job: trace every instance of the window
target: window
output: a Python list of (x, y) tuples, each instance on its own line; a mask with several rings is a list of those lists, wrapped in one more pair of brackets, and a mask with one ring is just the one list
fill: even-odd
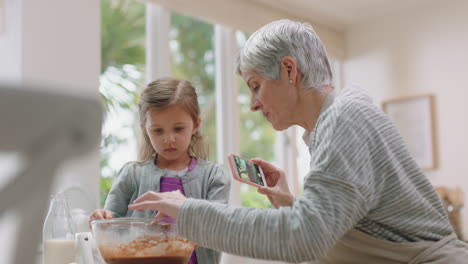
[(137, 94), (144, 84), (145, 46), (145, 5), (136, 1), (121, 0), (117, 1), (109, 0), (101, 0), (101, 23), (102, 27), (101, 46), (101, 65), (100, 92), (106, 116), (103, 126), (103, 132), (101, 146), (101, 206), (102, 206), (112, 185), (113, 179), (120, 168), (128, 161), (136, 160), (136, 133), (139, 128), (137, 116)]
[(201, 112), (202, 120), (201, 131), (209, 148), (209, 153), (208, 160), (216, 160), (216, 122), (214, 78), (215, 73), (214, 50), (213, 46), (214, 40), (214, 25), (177, 13), (172, 13), (171, 18), (170, 40), (171, 58), (171, 69), (174, 77), (181, 79), (189, 80), (196, 88)]
[[(136, 159), (137, 153), (136, 135), (139, 130), (137, 107), (138, 94), (147, 82), (144, 78), (145, 74), (145, 5), (135, 1), (125, 0), (102, 0), (102, 72), (100, 89), (107, 115), (103, 133), (101, 166), (102, 170), (101, 189), (101, 201), (104, 202), (112, 184), (114, 176), (125, 163)], [(216, 137), (215, 66), (214, 37), (214, 25), (195, 18), (172, 12), (170, 16), (169, 40), (170, 54), (170, 65), (161, 65), (169, 67), (173, 77), (188, 80), (193, 83), (197, 90), (203, 120), (201, 130), (209, 147), (209, 160), (215, 161), (217, 156)], [(246, 158), (258, 157), (273, 163), (279, 161), (275, 149), (278, 134), (260, 113), (250, 111), (250, 91), (241, 78), (239, 94), (237, 99), (240, 116), (240, 155)], [(258, 193), (256, 188), (241, 183), (241, 194), (242, 205), (252, 207), (271, 207), (267, 197)], [(248, 36), (242, 32), (236, 32), (237, 47), (243, 46)]]
[[(241, 77), (239, 95), (237, 100), (240, 108), (240, 146), (241, 156), (248, 159), (253, 158), (260, 158), (270, 162), (273, 162), (275, 158), (274, 151), (275, 137), (276, 133), (269, 122), (264, 118), (261, 112), (252, 112), (250, 109), (250, 103), (251, 95), (249, 89)], [(272, 207), (266, 196), (257, 192), (257, 188), (246, 184), (241, 184), (241, 197), (242, 205), (249, 207)], [(248, 36), (244, 33), (237, 31), (236, 36), (239, 47), (243, 46)]]
[[(116, 1), (108, 0), (102, 0), (101, 4), (102, 20), (102, 70), (100, 91), (106, 114), (106, 118), (103, 128), (103, 139), (101, 145), (101, 207), (103, 205), (117, 172), (126, 162), (136, 160), (137, 156), (137, 137), (139, 130), (137, 102), (139, 93), (144, 87), (147, 82), (144, 77), (145, 57), (145, 5), (137, 1), (121, 0)], [(193, 18), (176, 13), (171, 13), (170, 37), (171, 61), (171, 71), (174, 77), (191, 81), (196, 86), (203, 120), (201, 130), (209, 146), (209, 160), (215, 160), (216, 154), (216, 120), (214, 96), (214, 74), (213, 25)]]

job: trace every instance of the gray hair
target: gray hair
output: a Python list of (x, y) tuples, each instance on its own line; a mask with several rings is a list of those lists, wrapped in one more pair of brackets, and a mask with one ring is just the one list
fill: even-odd
[(325, 46), (315, 32), (310, 24), (302, 23), (284, 19), (272, 22), (264, 26), (252, 34), (247, 41), (243, 48), (238, 52), (236, 62), (237, 63), (236, 70), (238, 74), (251, 70), (253, 70), (265, 77), (271, 79), (279, 79), (280, 65), (282, 58), (286, 56), (291, 56), (296, 60), (298, 69), (303, 75), (303, 85), (307, 88), (315, 88), (319, 89), (324, 86), (332, 84), (332, 74)]

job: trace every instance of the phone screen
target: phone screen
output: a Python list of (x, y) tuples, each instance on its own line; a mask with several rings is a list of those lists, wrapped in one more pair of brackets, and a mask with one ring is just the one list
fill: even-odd
[(265, 184), (262, 178), (259, 166), (258, 165), (248, 161), (240, 158), (236, 156), (233, 156), (233, 158), (239, 177), (244, 180), (263, 186), (265, 186)]

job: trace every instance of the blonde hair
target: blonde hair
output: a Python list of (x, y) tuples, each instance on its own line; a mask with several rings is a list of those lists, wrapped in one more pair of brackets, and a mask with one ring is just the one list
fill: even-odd
[[(146, 112), (151, 108), (165, 109), (170, 106), (177, 105), (181, 106), (191, 117), (195, 125), (200, 125), (198, 124), (200, 112), (197, 95), (195, 89), (191, 83), (187, 81), (174, 79), (175, 78), (163, 78), (151, 82), (142, 92), (138, 103), (141, 129), (144, 138), (140, 143), (138, 154), (138, 159), (141, 161), (146, 161), (152, 159), (157, 153), (152, 146), (149, 138), (144, 128), (146, 121)], [(189, 157), (195, 157), (203, 159), (207, 159), (207, 147), (199, 130), (194, 134), (192, 135), (191, 142), (189, 146), (188, 153)]]

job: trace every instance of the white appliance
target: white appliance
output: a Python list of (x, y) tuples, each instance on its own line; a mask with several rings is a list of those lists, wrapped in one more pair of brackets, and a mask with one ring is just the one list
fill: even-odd
[(106, 264), (102, 258), (99, 252), (96, 244), (90, 232), (85, 232), (76, 234), (76, 240), (75, 238), (76, 248), (76, 264)]
[(7, 152), (20, 153), (25, 164), (19, 171), (0, 191), (0, 218), (8, 210), (13, 208), (18, 212), (18, 226), (13, 256), (13, 264), (35, 263), (38, 245), (42, 237), (42, 225), (47, 209), (47, 204), (51, 186), (55, 176), (55, 170), (60, 163), (71, 157), (84, 154), (100, 143), (102, 116), (101, 102), (96, 98), (91, 98), (82, 95), (60, 92), (64, 89), (53, 89), (24, 85), (0, 84), (0, 151)]

